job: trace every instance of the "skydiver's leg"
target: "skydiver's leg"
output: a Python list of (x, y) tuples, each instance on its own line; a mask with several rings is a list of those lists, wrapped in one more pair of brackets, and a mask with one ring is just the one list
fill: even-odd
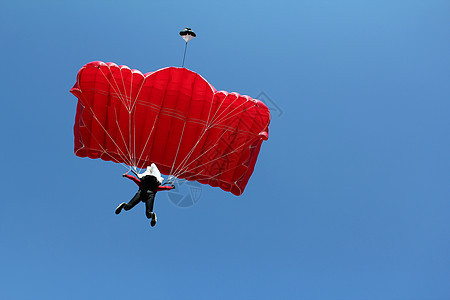
[(127, 211), (131, 209), (135, 206), (140, 202), (141, 192), (141, 190), (139, 190), (131, 200), (127, 203), (122, 203), (116, 208), (115, 212), (116, 214), (120, 214), (121, 210), (124, 209)]
[(146, 215), (148, 219), (153, 219), (154, 217), (153, 208), (154, 206), (155, 194), (156, 193), (149, 191), (146, 197), (146, 202), (145, 200), (146, 208)]
[(139, 190), (131, 200), (125, 205), (124, 204), (124, 209), (127, 211), (131, 209), (138, 204), (141, 200), (141, 190)]
[(147, 218), (151, 219), (150, 225), (152, 226), (152, 227), (156, 225), (157, 219), (156, 215), (153, 211), (153, 207), (155, 198), (155, 194), (154, 192), (150, 192), (148, 195), (146, 202), (146, 214)]

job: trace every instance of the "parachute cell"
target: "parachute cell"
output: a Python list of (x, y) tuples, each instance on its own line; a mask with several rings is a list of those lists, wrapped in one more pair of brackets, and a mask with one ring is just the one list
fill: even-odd
[(79, 70), (76, 83), (71, 91), (78, 99), (74, 130), (75, 146), (75, 155), (82, 157), (97, 158), (124, 164), (142, 169), (155, 163), (163, 174), (216, 186), (237, 195), (242, 193), (253, 171), (262, 142), (268, 138), (268, 128), (270, 121), (269, 109), (262, 102), (249, 97), (223, 91), (217, 91), (202, 77), (194, 72), (184, 68), (169, 67), (144, 75), (140, 71), (110, 63), (96, 61), (87, 64)]

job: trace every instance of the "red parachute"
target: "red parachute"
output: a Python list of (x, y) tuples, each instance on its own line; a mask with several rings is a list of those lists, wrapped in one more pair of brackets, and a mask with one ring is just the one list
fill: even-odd
[(76, 83), (71, 91), (78, 99), (77, 111), (74, 125), (75, 155), (82, 157), (96, 158), (125, 164), (134, 168), (144, 168), (152, 163), (156, 164), (162, 173), (178, 178), (196, 181), (223, 189), (237, 195), (242, 193), (253, 171), (262, 142), (268, 139), (268, 128), (270, 121), (270, 111), (261, 101), (234, 93), (218, 91), (202, 77), (194, 72), (184, 68), (169, 67), (145, 74), (127, 67), (96, 61), (87, 64), (80, 69)]

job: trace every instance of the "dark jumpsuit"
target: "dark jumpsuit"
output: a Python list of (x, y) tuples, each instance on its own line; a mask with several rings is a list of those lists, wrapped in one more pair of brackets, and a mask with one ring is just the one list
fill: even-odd
[(144, 176), (140, 180), (130, 175), (126, 174), (125, 177), (129, 179), (134, 181), (139, 187), (138, 191), (132, 199), (126, 204), (122, 207), (127, 211), (131, 209), (139, 203), (140, 201), (145, 202), (146, 208), (146, 215), (148, 219), (152, 218), (153, 207), (154, 205), (155, 196), (158, 191), (165, 190), (169, 190), (173, 188), (172, 186), (160, 186), (155, 176), (149, 175)]

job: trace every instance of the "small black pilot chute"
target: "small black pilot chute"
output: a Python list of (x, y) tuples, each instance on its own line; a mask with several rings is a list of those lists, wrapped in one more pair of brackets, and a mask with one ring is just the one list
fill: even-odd
[(186, 43), (192, 39), (192, 38), (196, 37), (196, 34), (190, 29), (192, 28), (185, 28), (179, 33), (182, 38), (186, 41)]
[(181, 37), (185, 40), (186, 44), (185, 45), (185, 49), (183, 59), (182, 67), (184, 67), (185, 58), (186, 54), (187, 46), (188, 42), (193, 38), (197, 36), (196, 35), (191, 29), (192, 28), (186, 28), (179, 32)]

